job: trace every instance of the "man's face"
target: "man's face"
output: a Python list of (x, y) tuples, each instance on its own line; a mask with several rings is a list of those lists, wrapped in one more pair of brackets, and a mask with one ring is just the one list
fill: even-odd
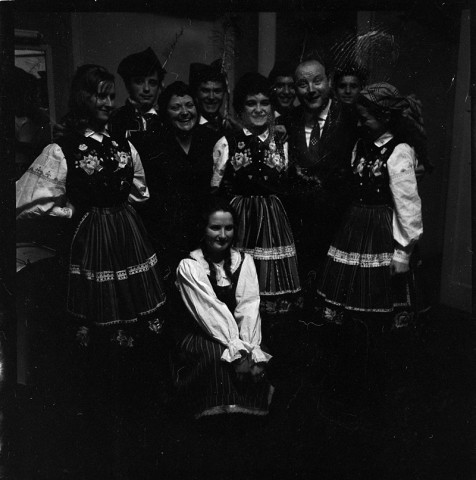
[(215, 116), (219, 111), (223, 102), (225, 91), (223, 83), (214, 81), (201, 82), (197, 90), (197, 97), (200, 113), (205, 116)]
[(131, 99), (139, 105), (141, 110), (144, 112), (151, 109), (156, 104), (158, 96), (161, 90), (161, 83), (157, 71), (152, 74), (145, 76), (133, 76), (130, 81), (128, 90)]
[(330, 87), (329, 80), (323, 65), (316, 61), (310, 61), (300, 64), (297, 68), (295, 74), (295, 84), (297, 97), (305, 109), (310, 112), (318, 112), (324, 108), (328, 103), (330, 95)]
[(274, 96), (278, 104), (279, 108), (284, 109), (288, 109), (292, 107), (296, 94), (294, 83), (294, 79), (290, 76), (279, 76), (275, 79), (273, 90)]
[(341, 102), (349, 104), (353, 104), (355, 103), (362, 88), (361, 83), (358, 77), (354, 75), (345, 75), (340, 78), (335, 87), (337, 96)]

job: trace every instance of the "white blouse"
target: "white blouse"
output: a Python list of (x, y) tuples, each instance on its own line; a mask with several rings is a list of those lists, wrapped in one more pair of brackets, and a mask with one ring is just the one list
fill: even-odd
[[(67, 200), (66, 189), (67, 163), (61, 147), (57, 144), (49, 144), (42, 152), (23, 175), (16, 183), (16, 203), (17, 219), (24, 219), (39, 216), (53, 216), (67, 218), (71, 218), (75, 207)], [(129, 142), (134, 169), (133, 183), (129, 197), (130, 203), (140, 203), (148, 200), (150, 195), (145, 180), (144, 170), (138, 153), (134, 146)], [(107, 132), (95, 132), (87, 129), (83, 136), (91, 137), (100, 142), (102, 141), (104, 135), (109, 136)]]
[[(387, 162), (387, 168), (389, 176), (389, 183), (394, 203), (393, 216), (393, 236), (397, 245), (394, 251), (393, 259), (403, 263), (408, 263), (414, 246), (423, 233), (421, 200), (419, 196), (415, 171), (417, 164), (417, 159), (414, 148), (404, 142), (396, 145)], [(393, 139), (393, 134), (386, 132), (374, 142), (376, 146), (381, 147)], [(356, 148), (354, 148), (352, 159), (353, 165), (356, 155)]]
[[(250, 353), (254, 362), (268, 362), (271, 356), (260, 349), (261, 339), (261, 320), (259, 310), (260, 300), (258, 279), (253, 259), (250, 255), (245, 254), (236, 289), (236, 308), (232, 313), (225, 304), (217, 298), (208, 277), (210, 272), (208, 263), (203, 256), (201, 248), (190, 253), (191, 258), (182, 260), (177, 269), (177, 284), (185, 305), (199, 325), (214, 339), (226, 347), (221, 359), (227, 362), (231, 362), (242, 357), (242, 352)], [(230, 281), (226, 276), (222, 265), (218, 264), (217, 283), (220, 286), (230, 285)], [(231, 272), (234, 273), (239, 267), (241, 260), (241, 254), (232, 248)]]

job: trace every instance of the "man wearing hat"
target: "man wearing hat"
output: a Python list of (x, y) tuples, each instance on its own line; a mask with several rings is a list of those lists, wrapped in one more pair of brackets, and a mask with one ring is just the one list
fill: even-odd
[(224, 119), (220, 111), (224, 101), (227, 87), (225, 73), (222, 72), (220, 58), (209, 65), (198, 63), (193, 63), (190, 65), (189, 80), (189, 84), (196, 97), (200, 116), (199, 120), (199, 124), (223, 134), (224, 123)]
[(144, 51), (132, 54), (123, 59), (118, 66), (118, 73), (123, 79), (129, 95), (125, 105), (117, 110), (111, 119), (109, 127), (113, 134), (127, 137), (134, 145), (142, 157), (147, 156), (151, 137), (157, 135), (161, 127), (156, 106), (158, 96), (163, 86), (165, 71), (162, 67), (159, 60), (153, 50), (149, 47)]

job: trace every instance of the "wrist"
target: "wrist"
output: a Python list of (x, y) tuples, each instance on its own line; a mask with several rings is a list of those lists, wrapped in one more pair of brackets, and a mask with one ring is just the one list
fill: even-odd
[(395, 248), (393, 255), (392, 260), (408, 265), (410, 261), (411, 252), (408, 252), (404, 250), (399, 248)]

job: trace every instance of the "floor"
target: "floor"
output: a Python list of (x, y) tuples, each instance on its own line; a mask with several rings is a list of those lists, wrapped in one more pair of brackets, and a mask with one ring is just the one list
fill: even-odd
[[(205, 419), (197, 422), (185, 416), (166, 381), (145, 381), (128, 404), (118, 407), (111, 398), (103, 404), (92, 389), (87, 396), (84, 389), (88, 379), (73, 348), (54, 300), (61, 291), (58, 285), (56, 292), (37, 292), (37, 298), (21, 298), (23, 305), (36, 305), (43, 321), (29, 324), (29, 369), (25, 370), (25, 385), (16, 385), (16, 425), (11, 434), (11, 454), (3, 478), (15, 480), (172, 479), (248, 480), (274, 478), (294, 479), (345, 480), (471, 480), (475, 478), (474, 381), (475, 372), (474, 325), (469, 318), (441, 307), (431, 309), (415, 328), (385, 334), (381, 344), (369, 344), (366, 330), (360, 325), (351, 325), (340, 330), (324, 329), (295, 314), (267, 319), (266, 336), (275, 356), (268, 375), (276, 388), (269, 416), (265, 419), (251, 418), (239, 414)], [(346, 352), (347, 358), (336, 357), (332, 352)], [(334, 344), (333, 350), (323, 347), (327, 341)]]

